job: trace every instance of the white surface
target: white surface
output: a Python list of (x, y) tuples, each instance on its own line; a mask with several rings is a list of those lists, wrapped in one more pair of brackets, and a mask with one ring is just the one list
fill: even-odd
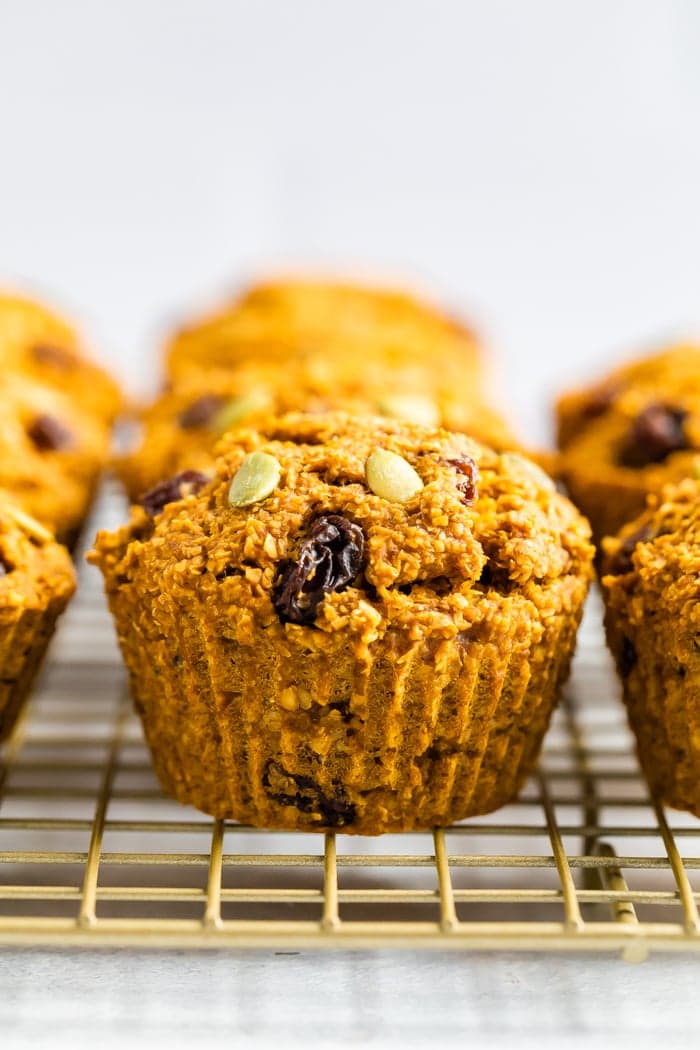
[[(157, 337), (181, 311), (269, 265), (334, 263), (417, 278), (471, 311), (490, 337), (501, 362), (505, 401), (515, 404), (530, 436), (542, 433), (548, 393), (619, 352), (674, 331), (700, 330), (700, 135), (700, 4), (688, 2), (403, 2), (303, 0), (251, 3), (210, 0), (122, 0), (118, 5), (77, 0), (4, 0), (0, 5), (0, 272), (52, 293), (91, 325), (101, 350), (134, 388), (147, 385), (154, 371), (147, 361)], [(203, 1031), (233, 1044), (235, 1035), (275, 1037), (289, 1045), (324, 1041), (453, 1045), (467, 1037), (477, 1046), (581, 1045), (693, 1045), (697, 961), (658, 957), (639, 969), (591, 958), (524, 959), (451, 956), (212, 956), (7, 952), (0, 954), (1, 1046), (100, 1046), (197, 1044)]]
[(2, 0), (0, 15), (0, 272), (40, 284), (92, 323), (101, 347), (133, 387), (148, 382), (154, 341), (182, 311), (270, 265), (331, 263), (424, 279), (440, 294), (468, 309), (487, 332), (501, 363), (505, 402), (515, 404), (530, 436), (543, 431), (543, 396), (617, 354), (677, 331), (700, 331), (700, 134), (700, 6), (692, 0), (510, 0), (296, 1), (272, 0), (122, 0), (117, 5), (80, 0)]

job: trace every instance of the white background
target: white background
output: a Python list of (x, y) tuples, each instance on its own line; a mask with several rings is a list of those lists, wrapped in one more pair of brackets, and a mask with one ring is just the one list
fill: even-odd
[[(528, 438), (543, 435), (551, 392), (620, 355), (679, 332), (700, 332), (700, 3), (630, 0), (473, 2), (134, 0), (116, 2), (0, 0), (0, 275), (49, 294), (90, 326), (98, 349), (135, 391), (153, 381), (156, 347), (171, 322), (268, 267), (325, 265), (416, 280), (468, 311), (487, 336), (499, 365), (501, 399), (517, 411)], [(279, 959), (257, 956), (145, 956), (0, 953), (0, 1044), (77, 1047), (94, 1036), (99, 1045), (175, 1046), (207, 1037), (225, 1045), (257, 1035), (296, 1045), (332, 1040), (367, 1045), (397, 1037), (404, 1045), (443, 1044), (545, 1046), (612, 1045), (692, 1045), (693, 961), (659, 958), (638, 969), (599, 960), (385, 956)]]
[(484, 331), (500, 364), (500, 399), (513, 408), (530, 437), (544, 433), (544, 408), (553, 391), (616, 356), (676, 333), (700, 331), (700, 5), (692, 0), (509, 0), (405, 2), (385, 0), (231, 0), (62, 0), (0, 0), (0, 274), (50, 292), (92, 326), (99, 348), (133, 388), (145, 387), (154, 374), (155, 347), (171, 322), (267, 267), (324, 264), (417, 280), (468, 311)]

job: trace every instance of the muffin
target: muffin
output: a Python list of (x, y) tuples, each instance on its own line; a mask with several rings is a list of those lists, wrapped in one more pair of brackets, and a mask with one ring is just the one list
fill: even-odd
[(5, 373), (0, 379), (0, 489), (7, 491), (22, 508), (57, 535), (61, 542), (72, 544), (89, 509), (100, 471), (109, 456), (109, 433), (106, 425), (90, 414), (82, 413), (71, 400), (57, 390), (32, 382), (12, 373)]
[(387, 370), (371, 362), (363, 369), (355, 364), (333, 369), (319, 356), (313, 359), (291, 360), (284, 370), (261, 363), (233, 370), (201, 373), (187, 385), (166, 392), (144, 411), (141, 420), (142, 434), (137, 448), (116, 465), (132, 500), (136, 500), (153, 485), (188, 467), (206, 470), (212, 464), (214, 447), (221, 434), (235, 426), (256, 425), (271, 415), (280, 415), (290, 411), (320, 412), (340, 410), (359, 415), (379, 414), (431, 426), (440, 425), (468, 433), (481, 442), (503, 449), (517, 449), (519, 443), (500, 416), (482, 402), (461, 400), (432, 368)]
[(431, 366), (432, 370), (445, 369), (444, 382), (448, 379), (473, 395), (481, 385), (481, 364), (477, 340), (472, 332), (431, 306), (401, 292), (386, 289), (308, 281), (289, 281), (260, 285), (211, 316), (180, 331), (166, 349), (166, 369), (174, 385), (183, 385), (194, 371), (254, 365), (263, 360), (284, 370), (290, 358), (320, 358), (335, 367), (355, 369), (375, 364), (383, 369)]
[(700, 445), (700, 346), (681, 345), (620, 368), (588, 390), (565, 395), (558, 403), (559, 472), (573, 500), (590, 520), (596, 541), (613, 534), (643, 510), (647, 494), (658, 491), (666, 484), (693, 474)]
[(647, 509), (613, 538), (605, 539), (602, 584), (606, 605), (606, 626), (608, 642), (616, 661), (631, 727), (636, 737), (639, 758), (653, 794), (670, 805), (700, 815), (700, 481), (687, 479), (649, 497)]
[(118, 387), (105, 371), (93, 363), (83, 354), (77, 333), (62, 319), (41, 305), (21, 297), (6, 293), (0, 295), (0, 362), (3, 372), (13, 371), (50, 387), (57, 388), (64, 396), (72, 400), (82, 413), (91, 413), (106, 423), (112, 422), (121, 407), (121, 395)]
[(460, 434), (379, 418), (290, 415), (256, 430), (240, 430), (223, 438), (211, 480), (192, 469), (156, 487), (133, 512), (130, 524), (115, 533), (100, 532), (89, 558), (102, 570), (133, 692), (161, 783), (169, 794), (208, 813), (264, 827), (371, 834), (436, 826), (495, 809), (515, 796), (533, 765), (568, 666), (592, 569), (588, 524), (536, 466), (516, 453), (497, 454)]
[(9, 736), (36, 674), (58, 618), (72, 596), (75, 586), (73, 566), (66, 549), (54, 541), (50, 533), (11, 502), (5, 493), (0, 493), (0, 742)]

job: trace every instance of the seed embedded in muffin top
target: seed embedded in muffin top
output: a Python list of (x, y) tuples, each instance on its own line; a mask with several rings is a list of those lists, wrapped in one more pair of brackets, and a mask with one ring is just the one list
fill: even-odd
[[(182, 500), (178, 485), (170, 484), (170, 498), (150, 520), (137, 508), (131, 526), (112, 538), (102, 533), (94, 560), (121, 560), (120, 579), (126, 580), (143, 565), (179, 601), (196, 591), (203, 599), (247, 608), (259, 622), (309, 626), (330, 630), (353, 625), (353, 616), (374, 616), (419, 629), (410, 619), (429, 609), (444, 616), (444, 629), (452, 634), (472, 618), (474, 606), (512, 593), (537, 603), (550, 582), (568, 574), (579, 575), (592, 556), (587, 523), (534, 463), (515, 453), (500, 455), (459, 434), (377, 418), (294, 414), (270, 422), (263, 430), (239, 430), (220, 441), (214, 479)], [(391, 465), (405, 464), (398, 473), (401, 500), (393, 489), (372, 488), (367, 465), (380, 453)], [(255, 470), (250, 481), (246, 465), (258, 456), (277, 465), (258, 489)], [(418, 480), (411, 491), (400, 488), (406, 476)]]

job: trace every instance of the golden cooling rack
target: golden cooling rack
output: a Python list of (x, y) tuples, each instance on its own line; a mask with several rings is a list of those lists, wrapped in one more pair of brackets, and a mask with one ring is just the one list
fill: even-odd
[(384, 947), (618, 951), (629, 960), (641, 960), (652, 950), (700, 949), (700, 821), (655, 806), (639, 773), (600, 639), (599, 610), (593, 607), (583, 631), (571, 687), (549, 733), (539, 770), (516, 803), (494, 814), (434, 832), (368, 838), (264, 832), (229, 822), (216, 822), (163, 798), (154, 779), (137, 720), (132, 715), (96, 572), (87, 569), (81, 594), (66, 616), (49, 665), (24, 720), (0, 760), (0, 944), (164, 947), (264, 946), (277, 949)]

